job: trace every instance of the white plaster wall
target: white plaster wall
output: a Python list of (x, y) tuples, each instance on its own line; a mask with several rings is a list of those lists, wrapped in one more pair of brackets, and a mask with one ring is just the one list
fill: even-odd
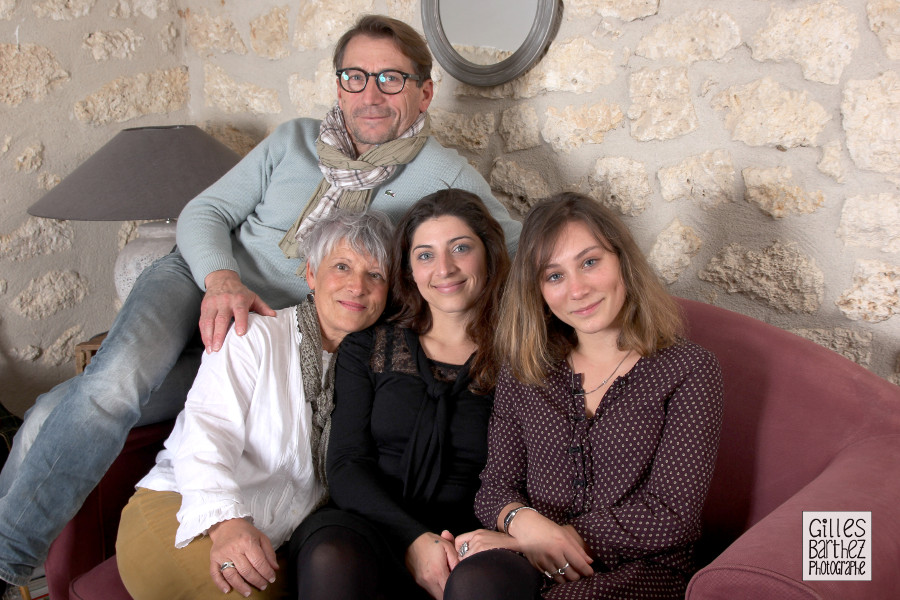
[[(433, 105), (436, 135), (469, 158), (513, 210), (524, 210), (542, 195), (565, 188), (608, 195), (674, 293), (749, 314), (832, 347), (884, 377), (900, 382), (900, 109), (900, 8), (898, 0), (845, 0), (782, 2), (723, 0), (705, 5), (686, 0), (568, 0), (556, 41), (540, 65), (515, 82), (485, 90), (463, 86), (436, 68), (437, 98)], [(385, 12), (421, 27), (416, 0), (305, 0), (298, 2), (215, 0), (0, 0), (0, 309), (0, 401), (20, 414), (37, 395), (71, 373), (71, 343), (108, 328), (116, 307), (111, 271), (118, 245), (130, 232), (129, 224), (33, 221), (24, 212), (42, 193), (124, 127), (185, 122), (198, 124), (243, 152), (280, 122), (299, 116), (322, 116), (335, 95), (329, 55), (336, 37), (363, 11)]]

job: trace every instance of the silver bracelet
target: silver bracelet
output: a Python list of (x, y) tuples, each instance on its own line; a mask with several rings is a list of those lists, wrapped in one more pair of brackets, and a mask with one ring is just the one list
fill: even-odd
[(510, 525), (517, 513), (521, 510), (530, 510), (535, 512), (539, 512), (537, 510), (531, 507), (527, 506), (521, 506), (513, 509), (508, 512), (504, 519), (503, 526), (504, 533), (509, 534), (509, 529)]

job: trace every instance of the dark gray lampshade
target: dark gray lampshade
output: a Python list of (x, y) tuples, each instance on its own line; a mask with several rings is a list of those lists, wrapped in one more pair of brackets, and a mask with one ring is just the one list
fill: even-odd
[(33, 216), (71, 220), (123, 221), (128, 220), (158, 220), (176, 218), (186, 203), (219, 178), (239, 161), (239, 155), (197, 127), (188, 125), (133, 128), (123, 130), (26, 211)]

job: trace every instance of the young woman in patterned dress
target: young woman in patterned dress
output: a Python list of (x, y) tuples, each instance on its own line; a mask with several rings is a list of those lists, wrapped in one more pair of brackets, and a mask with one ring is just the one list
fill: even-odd
[(567, 192), (536, 205), (526, 219), (504, 297), (497, 337), (498, 356), (507, 364), (499, 375), (489, 433), (489, 453), (475, 510), (486, 529), (459, 535), (454, 542), (462, 559), (448, 580), (445, 600), (505, 598), (589, 599), (604, 598), (682, 598), (693, 569), (693, 545), (700, 535), (701, 512), (715, 462), (721, 421), (722, 389), (720, 369), (714, 355), (684, 338), (678, 306), (659, 281), (623, 223), (609, 210), (589, 197)]

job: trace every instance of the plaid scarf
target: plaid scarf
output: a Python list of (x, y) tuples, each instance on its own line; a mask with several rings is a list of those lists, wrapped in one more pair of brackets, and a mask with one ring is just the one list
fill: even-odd
[(301, 258), (298, 241), (304, 237), (316, 219), (329, 214), (337, 208), (354, 212), (365, 211), (371, 200), (371, 190), (391, 177), (398, 165), (407, 163), (414, 159), (425, 143), (430, 133), (430, 119), (427, 113), (421, 113), (412, 125), (397, 138), (373, 148), (356, 158), (352, 141), (347, 131), (340, 106), (336, 104), (320, 124), (320, 134), (316, 141), (320, 169), (324, 177), (298, 219), (286, 233), (279, 245), (287, 258)]

